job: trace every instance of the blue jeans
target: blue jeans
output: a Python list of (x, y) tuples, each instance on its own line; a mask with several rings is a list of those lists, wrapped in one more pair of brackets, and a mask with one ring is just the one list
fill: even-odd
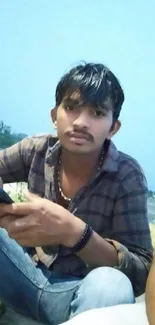
[(93, 270), (83, 279), (54, 274), (42, 265), (35, 265), (32, 261), (27, 252), (13, 240), (8, 237), (7, 233), (4, 229), (0, 229), (0, 299), (9, 306), (13, 308), (17, 312), (25, 316), (47, 324), (57, 325), (82, 312), (90, 309), (128, 303), (134, 303), (134, 296), (132, 286), (129, 280), (124, 274), (117, 270), (109, 267), (100, 267)]

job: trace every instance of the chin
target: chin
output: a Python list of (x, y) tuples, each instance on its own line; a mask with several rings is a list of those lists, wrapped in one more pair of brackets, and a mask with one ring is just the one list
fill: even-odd
[(82, 154), (80, 155), (85, 154), (89, 154), (93, 152), (94, 150), (94, 149), (87, 146), (81, 145), (63, 145), (64, 148), (71, 153), (80, 154), (78, 155)]

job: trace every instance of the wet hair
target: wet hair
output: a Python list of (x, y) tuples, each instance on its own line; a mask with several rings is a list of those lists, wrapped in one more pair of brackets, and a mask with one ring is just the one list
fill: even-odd
[(56, 101), (56, 108), (60, 105), (64, 99), (69, 99), (77, 95), (76, 102), (77, 106), (88, 105), (88, 104), (96, 108), (104, 109), (105, 104), (108, 99), (110, 99), (112, 104), (113, 117), (113, 121), (116, 121), (119, 117), (123, 102), (124, 102), (124, 93), (118, 80), (114, 74), (103, 64), (83, 63), (73, 68), (62, 77), (57, 85), (55, 97)]

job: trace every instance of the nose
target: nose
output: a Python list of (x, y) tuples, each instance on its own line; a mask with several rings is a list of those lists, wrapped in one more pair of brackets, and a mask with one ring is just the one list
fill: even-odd
[(84, 111), (79, 112), (77, 117), (76, 118), (73, 122), (73, 125), (76, 129), (76, 127), (78, 128), (89, 129), (89, 117), (87, 111), (83, 110)]

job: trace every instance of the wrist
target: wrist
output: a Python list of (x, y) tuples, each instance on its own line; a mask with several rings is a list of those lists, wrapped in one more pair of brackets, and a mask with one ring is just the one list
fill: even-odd
[(77, 253), (84, 249), (87, 245), (89, 241), (92, 236), (93, 232), (93, 230), (89, 224), (85, 224), (85, 228), (81, 236), (74, 246), (71, 249), (71, 250), (73, 253)]
[(70, 248), (74, 247), (80, 239), (85, 229), (86, 224), (82, 220), (77, 217), (73, 216), (73, 219), (68, 229), (68, 233), (66, 237), (67, 237), (65, 242), (64, 245)]

